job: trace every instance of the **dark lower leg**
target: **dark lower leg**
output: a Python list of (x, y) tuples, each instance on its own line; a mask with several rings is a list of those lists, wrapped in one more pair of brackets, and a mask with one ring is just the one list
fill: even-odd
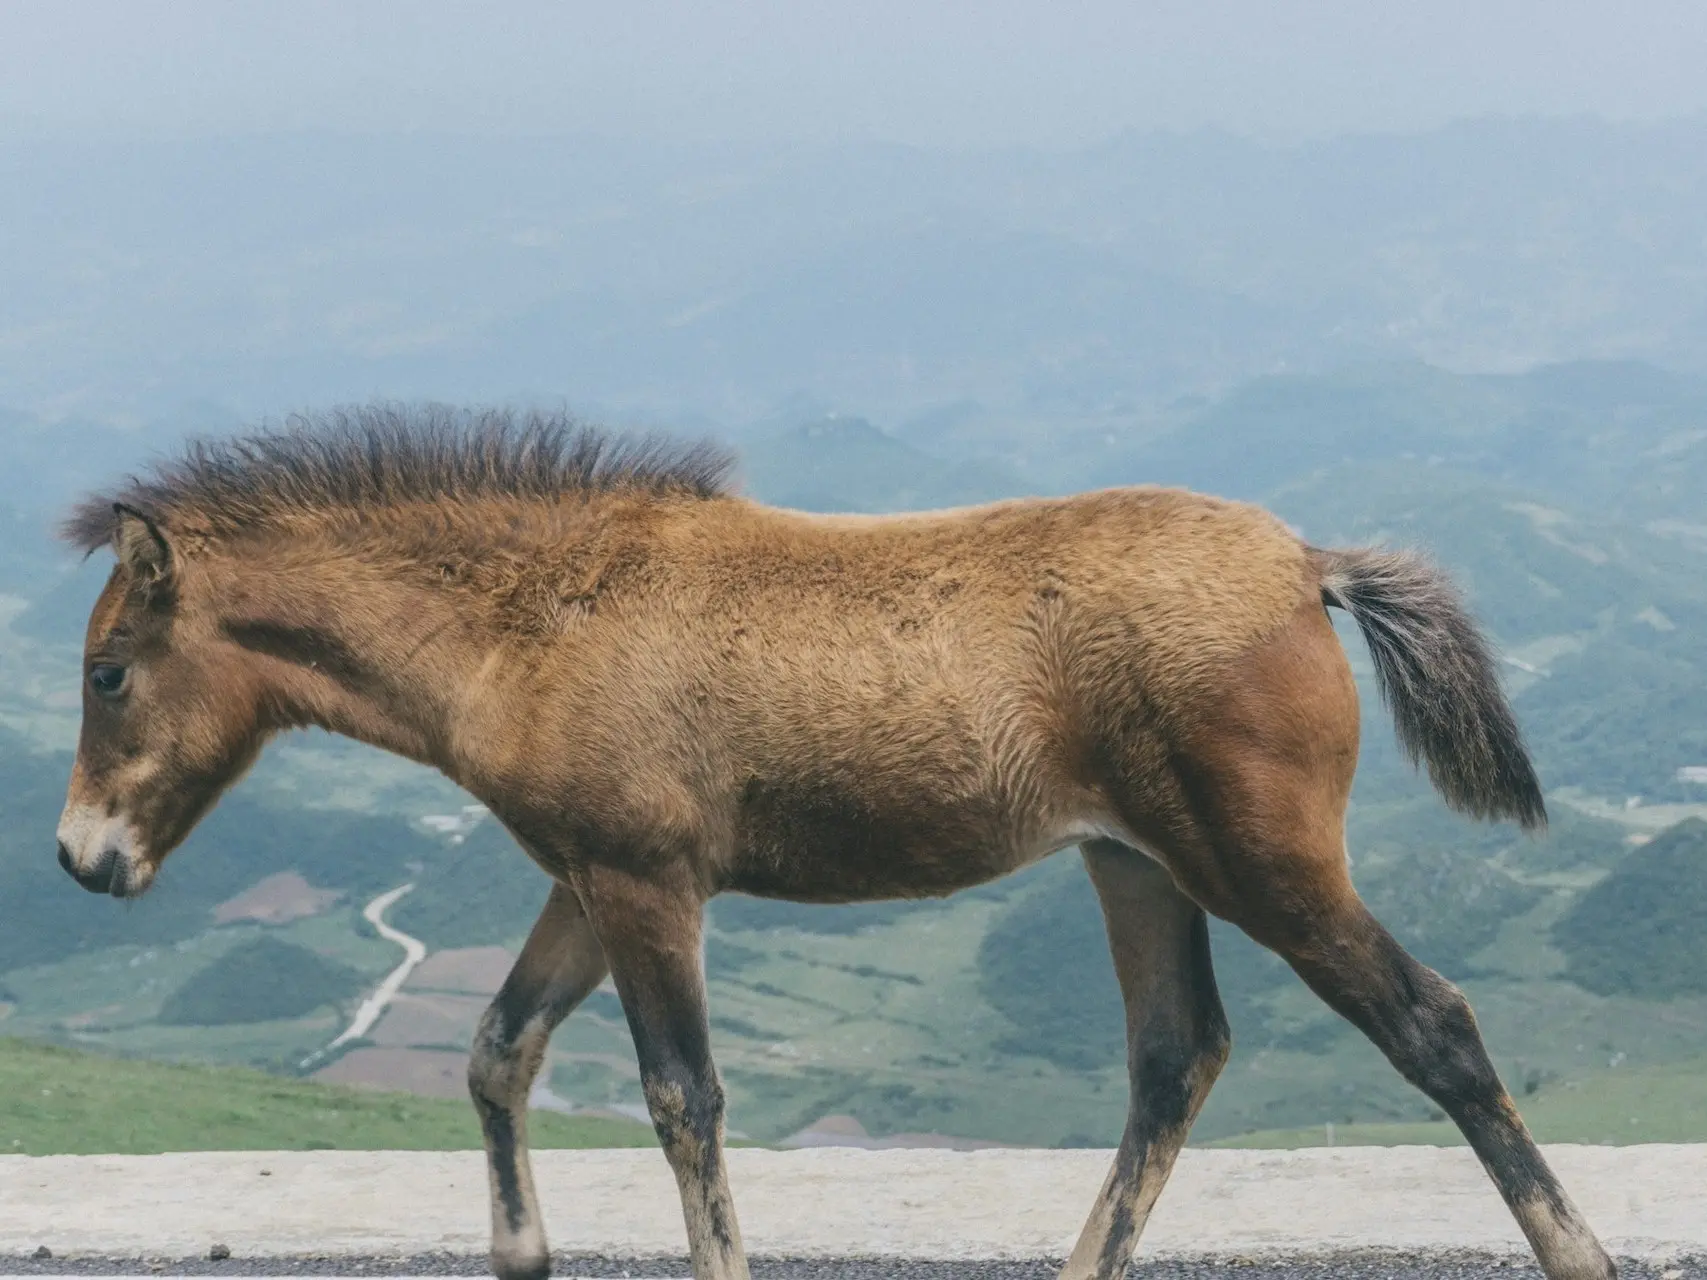
[(573, 892), (556, 885), (507, 981), (481, 1019), (475, 1036), (469, 1066), (469, 1088), (481, 1123), (488, 1160), (493, 1230), (491, 1259), (494, 1272), (504, 1280), (543, 1277), (549, 1273), (549, 1252), (532, 1176), (527, 1143), (527, 1102), (555, 1026), (603, 980), (607, 967), (590, 924)]
[(589, 872), (589, 902), (634, 1039), (644, 1092), (656, 1132), (679, 1186), (694, 1276), (699, 1280), (747, 1280), (748, 1270), (724, 1164), (724, 1094), (712, 1060), (701, 958), (702, 902), (690, 892), (675, 892), (618, 872)]
[(1282, 949), (1297, 972), (1326, 1002), (1365, 1033), (1409, 1081), (1438, 1104), (1464, 1133), (1528, 1238), (1549, 1280), (1604, 1280), (1617, 1272), (1539, 1151), (1490, 1061), (1469, 1003), (1455, 986), (1410, 956), (1355, 899), (1341, 911), (1335, 925), (1304, 944)]
[(1179, 1151), (1230, 1050), (1230, 1035), (1214, 981), (1205, 914), (1179, 891), (1167, 873), (1142, 854), (1113, 842), (1097, 841), (1084, 846), (1084, 860), (1099, 894), (1126, 1011), (1130, 1094), (1127, 1123), (1115, 1161), (1064, 1271), (1061, 1280), (1109, 1280), (1124, 1274), (1150, 1212), (1167, 1179)]

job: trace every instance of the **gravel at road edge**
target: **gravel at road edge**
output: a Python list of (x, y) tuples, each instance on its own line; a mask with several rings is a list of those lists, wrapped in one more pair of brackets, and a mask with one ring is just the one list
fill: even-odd
[[(1477, 1253), (1404, 1254), (1362, 1251), (1353, 1253), (1292, 1258), (1209, 1257), (1200, 1259), (1139, 1261), (1128, 1274), (1138, 1280), (1225, 1280), (1230, 1273), (1244, 1280), (1483, 1280), (1488, 1277), (1540, 1277), (1535, 1261)], [(489, 1275), (485, 1257), (449, 1253), (398, 1257), (342, 1256), (244, 1259), (96, 1258), (85, 1257), (38, 1259), (28, 1256), (0, 1257), (0, 1276), (107, 1276), (272, 1277), (317, 1276), (475, 1277)], [(753, 1280), (1055, 1280), (1060, 1261), (952, 1261), (865, 1258), (797, 1260), (755, 1257), (751, 1260)], [(601, 1280), (658, 1280), (689, 1275), (686, 1258), (622, 1259), (561, 1256), (554, 1259), (553, 1274), (560, 1277), (595, 1277)], [(1707, 1256), (1658, 1261), (1618, 1260), (1621, 1280), (1707, 1280)]]

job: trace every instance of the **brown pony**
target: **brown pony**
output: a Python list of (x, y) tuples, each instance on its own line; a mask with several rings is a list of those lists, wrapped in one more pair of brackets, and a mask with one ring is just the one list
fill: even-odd
[(166, 856), (280, 729), (318, 725), (436, 767), (487, 805), (554, 882), (546, 908), (477, 1033), (469, 1076), (490, 1162), (494, 1271), (506, 1280), (547, 1275), (550, 1262), (525, 1144), (526, 1098), (554, 1027), (610, 973), (633, 1032), (646, 1100), (681, 1193), (695, 1276), (723, 1280), (748, 1274), (722, 1154), (724, 1099), (710, 1053), (702, 962), (702, 907), (722, 890), (814, 903), (945, 895), (1078, 844), (1100, 898), (1127, 1017), (1130, 1115), (1111, 1171), (1062, 1276), (1119, 1276), (1230, 1046), (1209, 957), (1206, 910), (1272, 948), (1461, 1127), (1553, 1280), (1611, 1277), (1614, 1267), (1525, 1130), (1459, 990), (1409, 956), (1367, 911), (1348, 878), (1342, 826), (1359, 744), (1357, 693), (1325, 605), (1359, 622), (1404, 744), (1456, 809), (1533, 828), (1545, 822), (1543, 800), (1486, 645), (1446, 580), (1409, 555), (1312, 549), (1262, 510), (1184, 492), (1142, 487), (897, 517), (821, 516), (763, 507), (727, 490), (728, 459), (714, 448), (616, 440), (551, 417), (373, 408), (189, 451), (74, 511), (66, 535), (88, 551), (110, 543), (119, 561), (88, 623), (82, 733), (59, 835), (58, 860), (86, 889), (123, 898), (143, 894)]

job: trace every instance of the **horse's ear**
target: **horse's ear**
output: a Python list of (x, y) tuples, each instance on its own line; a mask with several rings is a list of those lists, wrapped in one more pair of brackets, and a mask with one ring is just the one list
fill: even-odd
[(168, 541), (156, 523), (143, 513), (122, 503), (114, 503), (116, 519), (113, 540), (114, 549), (119, 562), (140, 580), (159, 583), (169, 579), (173, 571), (173, 555)]

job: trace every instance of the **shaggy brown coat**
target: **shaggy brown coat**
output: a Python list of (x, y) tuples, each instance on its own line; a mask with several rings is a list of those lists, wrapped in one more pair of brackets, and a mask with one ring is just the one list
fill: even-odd
[(723, 1099), (709, 1049), (701, 958), (702, 905), (723, 890), (817, 902), (947, 894), (1079, 844), (1102, 902), (1127, 1011), (1132, 1105), (1115, 1166), (1063, 1275), (1119, 1276), (1230, 1043), (1208, 956), (1207, 909), (1276, 950), (1462, 1127), (1554, 1280), (1611, 1276), (1611, 1264), (1524, 1130), (1457, 989), (1409, 957), (1364, 908), (1347, 877), (1342, 825), (1359, 743), (1356, 690), (1324, 605), (1346, 608), (1363, 628), (1403, 741), (1457, 808), (1538, 826), (1544, 806), (1487, 648), (1446, 580), (1409, 555), (1311, 549), (1261, 509), (1174, 490), (1137, 488), (895, 517), (821, 516), (767, 508), (730, 494), (717, 451), (618, 442), (553, 419), (375, 410), (191, 452), (75, 513), (69, 534), (85, 548), (112, 543), (120, 560), (88, 627), (84, 728), (60, 837), (60, 861), (88, 888), (133, 896), (273, 732), (316, 724), (435, 766), (490, 807), (555, 883), (545, 912), (478, 1034), (470, 1074), (491, 1163), (495, 1268), (502, 1277), (543, 1276), (550, 1265), (525, 1148), (526, 1096), (553, 1027), (610, 972), (633, 1029), (646, 1097), (681, 1190), (695, 1275), (724, 1278), (747, 1273), (722, 1158)]

